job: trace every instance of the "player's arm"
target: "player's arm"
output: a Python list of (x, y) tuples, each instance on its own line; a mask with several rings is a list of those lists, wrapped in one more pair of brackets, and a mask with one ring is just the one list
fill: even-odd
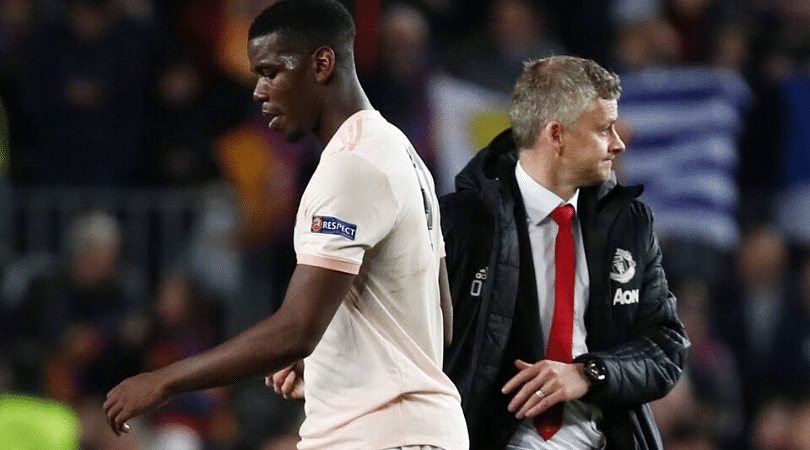
[(444, 340), (446, 347), (452, 342), (453, 328), (453, 310), (447, 270), (445, 258), (443, 256), (440, 261), (439, 279), (440, 295), (441, 308), (443, 316), (444, 334)]
[(104, 408), (110, 426), (117, 435), (126, 431), (124, 425), (127, 420), (155, 409), (164, 404), (175, 394), (221, 386), (264, 375), (282, 368), (309, 355), (314, 349), (350, 288), (355, 276), (350, 274), (317, 267), (299, 264), (294, 271), (282, 305), (277, 312), (231, 339), (207, 351), (152, 372), (145, 373), (126, 379), (108, 393)]
[[(303, 361), (300, 361), (295, 364), (278, 371), (271, 375), (266, 377), (266, 385), (273, 388), (276, 393), (281, 395), (288, 400), (304, 398)], [(453, 311), (445, 258), (441, 258), (440, 266), (439, 279), (441, 306), (443, 316), (444, 336), (444, 342), (447, 347), (452, 342), (453, 326)]]

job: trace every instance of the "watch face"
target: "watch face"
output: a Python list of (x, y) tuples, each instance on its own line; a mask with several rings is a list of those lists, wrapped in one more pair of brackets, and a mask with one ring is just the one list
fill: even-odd
[(595, 381), (600, 381), (600, 382), (605, 380), (606, 376), (604, 372), (600, 366), (594, 361), (590, 361), (586, 367), (589, 378)]

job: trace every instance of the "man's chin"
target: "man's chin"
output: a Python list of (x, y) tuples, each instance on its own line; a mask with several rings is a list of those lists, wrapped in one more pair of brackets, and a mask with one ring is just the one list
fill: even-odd
[(612, 178), (613, 171), (611, 163), (607, 168), (603, 168), (599, 172), (599, 179), (600, 177), (599, 183), (601, 183), (607, 181)]
[(284, 133), (285, 140), (289, 143), (296, 143), (300, 141), (304, 137), (306, 133), (298, 131), (294, 132), (288, 133)]
[(612, 171), (607, 171), (607, 173), (600, 173), (596, 176), (591, 179), (584, 181), (580, 187), (583, 188), (598, 185), (603, 183), (607, 181), (611, 178)]

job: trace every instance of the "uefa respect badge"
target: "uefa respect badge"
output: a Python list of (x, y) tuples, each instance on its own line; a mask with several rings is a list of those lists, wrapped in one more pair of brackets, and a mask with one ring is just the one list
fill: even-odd
[(313, 216), (311, 224), (311, 232), (316, 233), (337, 235), (353, 241), (355, 238), (357, 226), (356, 225), (339, 219), (334, 217), (326, 216)]

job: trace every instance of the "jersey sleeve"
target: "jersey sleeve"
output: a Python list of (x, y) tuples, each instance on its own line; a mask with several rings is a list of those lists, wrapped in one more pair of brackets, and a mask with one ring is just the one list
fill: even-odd
[(349, 152), (329, 155), (324, 155), (308, 186), (299, 209), (295, 232), (296, 240), (295, 244), (298, 263), (326, 268), (348, 273), (358, 274), (365, 252), (374, 247), (389, 234), (397, 219), (398, 207), (388, 177), (361, 156)]

